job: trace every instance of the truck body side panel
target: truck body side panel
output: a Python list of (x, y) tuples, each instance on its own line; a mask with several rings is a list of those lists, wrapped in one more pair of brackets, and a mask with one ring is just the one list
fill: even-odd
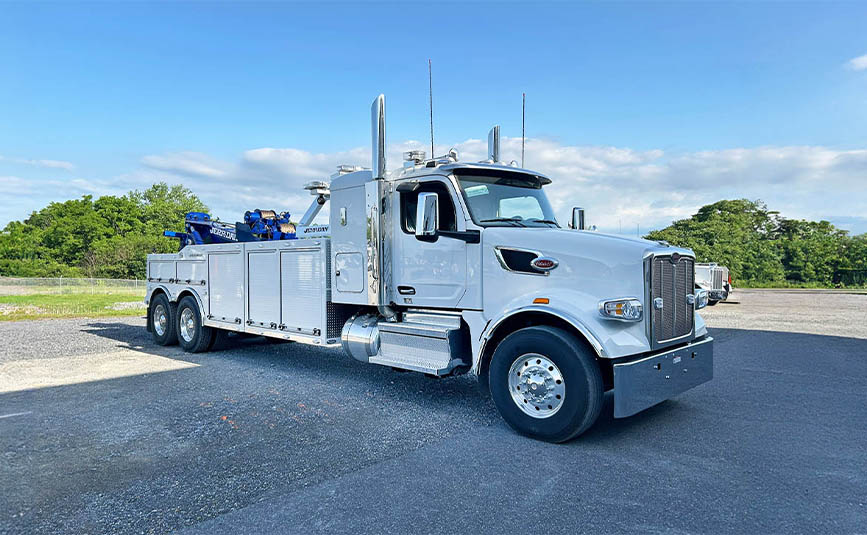
[(202, 281), (207, 279), (207, 264), (203, 259), (198, 260), (188, 260), (178, 261), (176, 271), (177, 275), (176, 278), (181, 282), (189, 284), (192, 283), (199, 283)]
[[(369, 170), (342, 176), (332, 182), (330, 203), (331, 207), (330, 221), (332, 266), (331, 273), (327, 274), (333, 291), (332, 298), (335, 303), (370, 305), (371, 293), (369, 278), (374, 274), (370, 263), (371, 243), (375, 244), (376, 240), (372, 233), (370, 217), (372, 208), (369, 204), (368, 194), (370, 175)], [(374, 303), (378, 294), (373, 293)]]
[(176, 265), (174, 260), (163, 260), (155, 261), (157, 260), (148, 262), (148, 278), (156, 280), (161, 282), (164, 281), (174, 280), (176, 278)]

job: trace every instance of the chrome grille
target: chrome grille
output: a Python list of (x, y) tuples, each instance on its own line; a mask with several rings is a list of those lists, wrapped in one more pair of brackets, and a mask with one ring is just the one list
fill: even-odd
[(723, 279), (724, 275), (723, 268), (719, 267), (712, 268), (713, 272), (713, 279), (712, 288), (716, 290), (723, 289), (723, 285), (724, 283)]
[[(694, 259), (686, 257), (679, 257), (677, 262), (672, 262), (672, 256), (658, 256), (653, 259), (651, 275), (651, 291), (652, 329), (654, 342), (660, 344), (673, 341), (685, 337), (693, 331), (694, 315), (693, 305), (688, 302), (687, 296), (694, 292)], [(661, 298), (663, 307), (659, 309), (653, 304), (657, 298)]]

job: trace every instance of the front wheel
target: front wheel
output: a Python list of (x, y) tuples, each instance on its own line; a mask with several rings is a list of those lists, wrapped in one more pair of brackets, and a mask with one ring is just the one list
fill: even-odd
[(203, 325), (200, 312), (196, 301), (192, 296), (187, 296), (180, 300), (177, 310), (177, 338), (182, 348), (186, 351), (196, 353), (208, 350), (211, 344), (214, 333), (214, 329)]
[(522, 329), (506, 337), (495, 350), (489, 370), (489, 382), (492, 397), (501, 415), (512, 428), (525, 435), (551, 442), (564, 442), (586, 431), (598, 419), (603, 399), (603, 381), (594, 357), (588, 348), (567, 331), (547, 326), (536, 326)]

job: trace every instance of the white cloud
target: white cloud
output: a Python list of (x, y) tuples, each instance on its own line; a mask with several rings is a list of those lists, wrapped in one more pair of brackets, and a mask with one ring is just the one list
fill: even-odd
[(850, 59), (846, 64), (846, 67), (851, 70), (858, 71), (867, 70), (867, 54), (861, 56)]
[[(527, 166), (548, 174), (555, 181), (548, 190), (559, 219), (567, 219), (571, 204), (587, 207), (588, 220), (606, 230), (635, 233), (637, 224), (644, 230), (665, 226), (673, 220), (690, 216), (702, 205), (725, 198), (761, 199), (790, 218), (829, 219), (844, 215), (859, 215), (864, 212), (867, 195), (867, 150), (844, 151), (812, 146), (765, 147), (667, 154), (662, 151), (635, 151), (594, 147), (562, 147), (552, 142), (529, 140)], [(519, 154), (521, 140), (507, 140), (513, 152)], [(867, 228), (853, 223), (842, 227), (864, 232)]]
[[(725, 198), (761, 199), (788, 218), (828, 219), (853, 232), (867, 232), (867, 149), (840, 150), (819, 146), (758, 147), (671, 153), (660, 150), (635, 150), (621, 147), (571, 146), (545, 139), (527, 139), (525, 166), (550, 176), (554, 182), (546, 188), (559, 220), (568, 221), (571, 207), (577, 205), (587, 208), (588, 222), (599, 226), (602, 230), (635, 234), (637, 224), (643, 232), (668, 225), (672, 220), (688, 217), (703, 205)], [(0, 189), (17, 192), (15, 197), (0, 202), (0, 209), (9, 218), (23, 217), (21, 205), (32, 211), (48, 202), (45, 191), (51, 191), (50, 201), (90, 194), (113, 194), (144, 188), (157, 181), (183, 184), (202, 198), (216, 216), (231, 222), (241, 218), (245, 210), (257, 208), (287, 210), (298, 218), (312, 201), (302, 185), (312, 180), (327, 180), (340, 164), (370, 166), (370, 150), (366, 146), (330, 153), (318, 153), (296, 148), (261, 148), (244, 151), (236, 162), (223, 161), (201, 153), (181, 152), (143, 157), (143, 168), (106, 180), (29, 181), (19, 177), (0, 177)], [(470, 139), (454, 144), (462, 161), (478, 161), (486, 158), (486, 141)], [(411, 140), (390, 145), (388, 155), (391, 169), (400, 166), (402, 151), (425, 148), (425, 143)], [(521, 138), (502, 138), (501, 149), (504, 161), (520, 160)], [(450, 145), (437, 146), (436, 154), (445, 154)]]
[[(724, 198), (761, 199), (788, 217), (838, 219), (845, 228), (866, 232), (867, 225), (839, 217), (859, 215), (865, 211), (864, 199), (867, 194), (867, 150), (841, 151), (824, 147), (802, 146), (742, 148), (669, 154), (661, 150), (636, 151), (630, 148), (563, 145), (552, 140), (530, 139), (526, 143), (526, 166), (550, 176), (554, 183), (547, 188), (558, 218), (567, 220), (573, 204), (586, 207), (589, 221), (605, 230), (635, 234), (637, 225), (644, 231), (665, 226), (673, 220), (690, 216), (702, 205)], [(201, 172), (188, 172), (189, 164), (161, 167), (196, 192), (220, 216), (231, 221), (250, 208), (272, 208), (302, 214), (311, 200), (302, 187), (308, 180), (327, 179), (341, 163), (369, 166), (370, 152), (366, 146), (332, 153), (315, 153), (295, 148), (262, 148), (245, 151), (237, 163), (219, 162), (209, 158), (210, 166), (221, 170), (218, 189), (214, 187), (213, 177)], [(462, 161), (478, 161), (486, 158), (486, 142), (477, 138), (454, 144)], [(411, 140), (390, 145), (388, 153), (390, 168), (397, 168), (403, 151), (424, 147), (424, 143)], [(504, 161), (520, 160), (520, 138), (502, 138), (501, 149)], [(148, 157), (148, 161), (169, 162), (170, 157)], [(437, 155), (446, 153), (450, 145), (437, 146)], [(197, 155), (195, 161), (202, 161), (205, 155)]]
[(163, 155), (151, 155), (143, 157), (141, 161), (145, 166), (156, 170), (174, 172), (184, 175), (213, 178), (221, 178), (228, 174), (229, 166), (204, 154), (196, 152), (180, 152)]
[(75, 165), (66, 161), (46, 159), (30, 159), (6, 157), (0, 155), (0, 161), (4, 161), (16, 164), (20, 164), (38, 167), (71, 170), (75, 168)]

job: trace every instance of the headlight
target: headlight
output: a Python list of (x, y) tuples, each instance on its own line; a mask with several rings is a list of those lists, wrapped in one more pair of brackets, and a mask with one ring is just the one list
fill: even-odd
[(694, 295), (694, 306), (695, 310), (701, 309), (707, 306), (709, 297), (708, 291), (703, 289), (696, 289)]
[(599, 311), (602, 316), (608, 319), (612, 319), (624, 321), (639, 321), (642, 316), (642, 312), (643, 308), (641, 302), (635, 298), (624, 298), (604, 301), (599, 303)]

